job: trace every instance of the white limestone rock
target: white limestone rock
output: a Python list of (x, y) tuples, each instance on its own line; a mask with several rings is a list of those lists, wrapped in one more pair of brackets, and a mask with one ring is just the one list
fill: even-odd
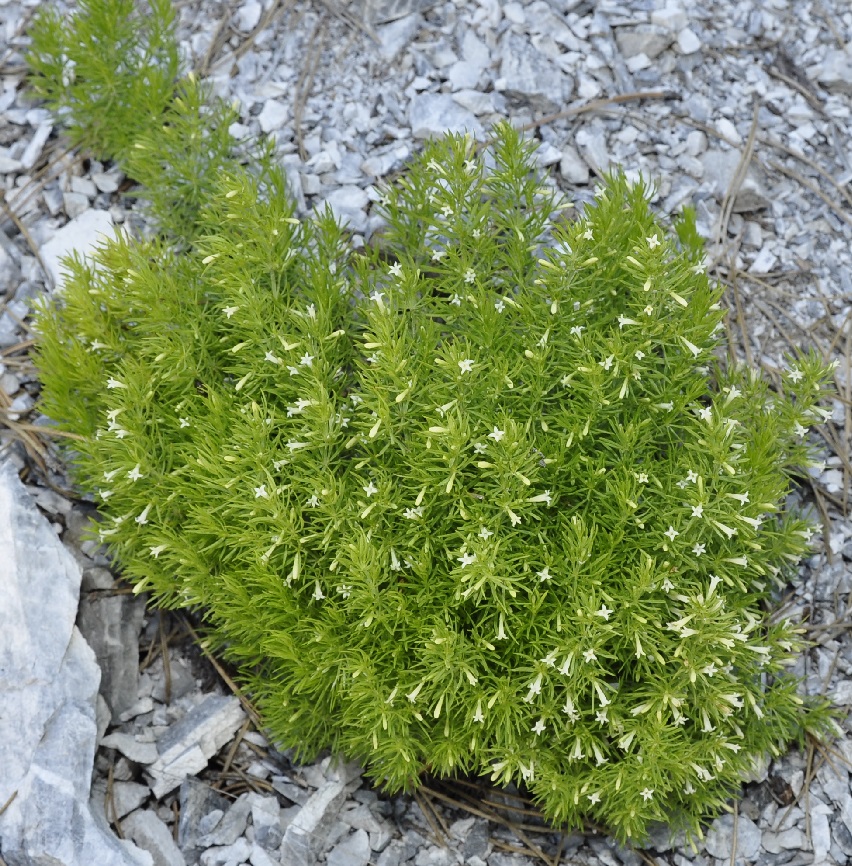
[[(734, 842), (734, 819), (732, 815), (727, 814), (718, 818), (711, 824), (705, 839), (705, 848), (710, 855), (718, 859), (727, 859), (731, 857), (731, 853)], [(762, 834), (758, 826), (745, 815), (739, 814), (736, 829), (736, 845), (737, 857), (749, 861), (757, 857), (760, 851)]]
[(9, 803), (0, 817), (0, 848), (6, 861), (21, 866), (92, 866), (153, 866), (151, 857), (128, 842), (118, 840), (90, 809), (89, 798), (97, 733), (96, 706), (100, 674), (93, 653), (74, 624), (81, 576), (78, 566), (30, 499), (9, 463), (0, 463), (0, 548), (3, 552), (0, 570), (0, 620), (0, 691), (3, 695), (3, 711), (0, 716), (0, 803)]
[(61, 264), (61, 260), (73, 252), (83, 256), (92, 251), (106, 239), (113, 237), (113, 219), (109, 211), (89, 209), (74, 218), (61, 229), (46, 243), (41, 248), (40, 253), (53, 286), (62, 285), (64, 268)]
[(509, 30), (503, 37), (500, 44), (500, 77), (495, 81), (494, 88), (510, 99), (526, 104), (539, 111), (555, 111), (569, 99), (574, 89), (574, 81), (545, 55), (537, 50), (533, 44)]
[(152, 789), (156, 797), (160, 798), (181, 784), (184, 778), (203, 769), (211, 758), (224, 744), (228, 742), (246, 718), (238, 698), (215, 695), (209, 696), (163, 734), (156, 743), (160, 757), (147, 769), (153, 780)]
[(668, 5), (663, 8), (651, 12), (651, 23), (664, 28), (670, 31), (679, 32), (688, 26), (688, 18), (686, 13), (681, 7)]
[(698, 37), (691, 29), (687, 27), (680, 31), (677, 38), (677, 45), (680, 52), (685, 55), (690, 55), (700, 50), (702, 46), (701, 40)]
[(370, 859), (371, 853), (368, 834), (362, 829), (357, 829), (340, 842), (327, 854), (326, 863), (330, 866), (367, 866)]
[(852, 93), (852, 46), (847, 46), (845, 50), (832, 50), (827, 53), (824, 60), (809, 72), (810, 76), (818, 81), (822, 85), (831, 91), (843, 94)]
[(657, 57), (671, 45), (675, 35), (665, 28), (650, 24), (644, 24), (629, 28), (617, 28), (616, 33), (616, 41), (622, 56), (627, 59), (643, 53), (651, 60)]
[(154, 811), (140, 809), (127, 816), (122, 822), (122, 831), (142, 848), (148, 851), (153, 856), (154, 866), (186, 866), (186, 860), (174, 840), (171, 832), (167, 825), (160, 819)]
[(461, 133), (470, 131), (479, 138), (483, 133), (482, 126), (473, 114), (457, 103), (450, 95), (442, 94), (423, 93), (415, 95), (411, 100), (409, 117), (413, 138), (424, 139), (441, 136), (448, 132)]
[(145, 611), (145, 603), (143, 597), (122, 595), (105, 595), (97, 593), (86, 593), (81, 601), (78, 616), (78, 626), (96, 655), (102, 674), (100, 691), (111, 710), (113, 723), (118, 723), (122, 715), (136, 703), (137, 698), (139, 667), (139, 638)]
[(317, 854), (323, 850), (327, 836), (345, 800), (346, 788), (344, 781), (330, 781), (323, 784), (308, 800), (301, 808), (298, 814), (287, 827), (281, 846), (282, 861), (293, 866), (313, 866), (317, 861)]
[[(704, 169), (703, 182), (708, 185), (716, 198), (721, 201), (727, 192), (739, 164), (741, 154), (734, 150), (725, 151), (712, 149), (705, 152), (700, 158)], [(768, 208), (770, 203), (769, 197), (763, 185), (762, 179), (753, 165), (750, 166), (734, 200), (733, 213), (745, 213)]]
[(288, 120), (290, 116), (290, 109), (286, 104), (274, 99), (268, 99), (265, 104), (257, 119), (261, 129), (266, 135), (282, 128)]

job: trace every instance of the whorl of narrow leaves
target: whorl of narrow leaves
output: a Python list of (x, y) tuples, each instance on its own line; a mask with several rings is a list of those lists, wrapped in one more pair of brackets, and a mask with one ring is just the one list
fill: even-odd
[(326, 747), (359, 760), (389, 789), (414, 788), (420, 773), (490, 773), (497, 782), (524, 781), (551, 820), (576, 824), (590, 816), (622, 838), (641, 838), (652, 820), (694, 830), (733, 793), (754, 759), (810, 729), (828, 730), (824, 705), (805, 706), (782, 668), (801, 647), (791, 624), (767, 620), (761, 605), (772, 579), (784, 580), (807, 548), (811, 527), (781, 510), (793, 471), (812, 459), (802, 434), (820, 415), (815, 406), (827, 373), (815, 356), (792, 362), (779, 395), (754, 370), (720, 370), (714, 359), (722, 312), (695, 249), (682, 250), (649, 211), (645, 188), (613, 175), (578, 221), (552, 221), (561, 208), (532, 172), (530, 146), (505, 125), (484, 158), (459, 136), (431, 145), (384, 201), (387, 226), (382, 253), (353, 254), (330, 215), (297, 221), (281, 174), (270, 169), (263, 184), (234, 166), (201, 213), (198, 243), (186, 254), (119, 236), (89, 265), (77, 262), (62, 297), (42, 310), (39, 353), (47, 414), (84, 439), (75, 458), (80, 483), (103, 503), (100, 533), (130, 578), (164, 605), (200, 607), (223, 654), (238, 663), (272, 733), (306, 758)]

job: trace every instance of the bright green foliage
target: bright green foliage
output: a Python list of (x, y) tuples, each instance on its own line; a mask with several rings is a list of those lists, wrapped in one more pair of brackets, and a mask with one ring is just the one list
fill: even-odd
[[(237, 143), (229, 129), (239, 116), (235, 108), (217, 99), (191, 74), (179, 79), (179, 59), (174, 33), (174, 12), (168, 0), (154, 0), (149, 15), (141, 17), (133, 0), (81, 0), (78, 13), (66, 20), (49, 7), (39, 11), (31, 30), (32, 43), (28, 56), (31, 86), (64, 121), (73, 144), (89, 151), (99, 159), (115, 161), (138, 186), (131, 195), (144, 200), (147, 216), (155, 229), (177, 247), (192, 243), (197, 228), (199, 207), (212, 196), (219, 174), (234, 162)], [(254, 157), (261, 164), (272, 158), (269, 145), (261, 142)]]
[(101, 534), (130, 578), (164, 605), (202, 608), (221, 652), (238, 663), (273, 735), (308, 758), (324, 747), (358, 758), (390, 789), (415, 787), (419, 773), (491, 772), (495, 781), (524, 780), (553, 821), (598, 820), (621, 838), (640, 838), (651, 819), (687, 826), (722, 806), (756, 756), (779, 749), (806, 725), (826, 730), (825, 707), (804, 708), (782, 666), (801, 647), (789, 623), (768, 624), (761, 605), (772, 579), (786, 577), (807, 547), (810, 525), (780, 511), (792, 472), (811, 458), (800, 433), (819, 416), (814, 406), (827, 373), (815, 356), (796, 361), (778, 395), (754, 371), (718, 369), (719, 291), (708, 282), (694, 253), (681, 252), (649, 210), (644, 187), (613, 176), (578, 222), (553, 225), (554, 202), (531, 172), (530, 148), (506, 125), (498, 129), (489, 169), (461, 137), (431, 145), (387, 198), (387, 256), (352, 254), (331, 217), (296, 221), (281, 175), (270, 169), (263, 185), (241, 170), (225, 176), (201, 217), (200, 240), (189, 253), (176, 256), (162, 243), (118, 239), (103, 249), (94, 268), (77, 262), (60, 303), (43, 308), (39, 354), (46, 412), (84, 440), (75, 459), (80, 483), (104, 504)]
[(139, 134), (160, 118), (173, 97), (179, 62), (177, 46), (173, 31), (174, 11), (169, 0), (150, 0), (150, 14), (142, 17), (134, 0), (80, 0), (76, 14), (68, 22), (53, 8), (39, 10), (30, 31), (32, 42), (27, 59), (32, 87), (60, 115), (74, 144), (89, 149), (100, 159), (124, 158)]
[[(74, 262), (64, 291), (41, 308), (38, 353), (45, 413), (83, 439), (69, 455), (81, 486), (101, 503), (99, 533), (131, 580), (165, 606), (194, 606), (208, 619), (210, 642), (238, 666), (274, 738), (308, 759), (324, 748), (359, 759), (390, 790), (415, 788), (420, 774), (490, 773), (496, 782), (524, 781), (552, 821), (576, 825), (589, 816), (622, 839), (641, 840), (651, 820), (694, 831), (732, 795), (754, 760), (804, 735), (832, 730), (825, 703), (801, 701), (783, 667), (802, 647), (794, 627), (764, 612), (771, 585), (793, 576), (813, 530), (806, 521), (782, 509), (793, 475), (813, 458), (803, 434), (816, 421), (829, 372), (815, 355), (789, 361), (782, 393), (775, 393), (755, 370), (720, 367), (720, 291), (703, 274), (700, 241), (687, 214), (669, 233), (652, 214), (646, 188), (614, 174), (575, 222), (533, 172), (531, 146), (508, 126), (497, 127), (492, 148), (481, 155), (461, 136), (430, 144), (381, 204), (388, 223), (381, 251), (354, 252), (330, 214), (299, 221), (268, 147), (247, 168), (231, 155), (230, 112), (188, 79), (176, 90), (133, 87), (140, 70), (169, 69), (173, 50), (162, 5), (142, 29), (122, 0), (90, 1), (75, 20), (87, 51), (107, 43), (107, 21), (121, 44), (139, 44), (125, 67), (110, 46), (98, 61), (77, 53), (49, 12), (41, 19), (33, 56), (42, 91), (76, 124), (76, 140), (119, 159), (139, 181), (163, 236), (141, 242), (123, 234), (102, 248), (95, 263)], [(117, 142), (95, 123), (101, 102), (117, 117), (141, 119)], [(63, 52), (76, 63), (74, 84), (60, 86)], [(117, 69), (115, 101), (105, 102), (106, 80)]]

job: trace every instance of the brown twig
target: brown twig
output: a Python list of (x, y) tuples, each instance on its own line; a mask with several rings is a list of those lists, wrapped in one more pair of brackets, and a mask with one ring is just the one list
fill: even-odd
[(311, 53), (303, 67), (298, 81), (296, 85), (296, 96), (293, 107), (294, 125), (300, 157), (304, 163), (307, 159), (302, 130), (302, 120), (304, 109), (310, 94), (319, 60), (323, 50), (327, 27), (327, 22), (324, 18), (317, 22), (309, 40), (311, 47)]

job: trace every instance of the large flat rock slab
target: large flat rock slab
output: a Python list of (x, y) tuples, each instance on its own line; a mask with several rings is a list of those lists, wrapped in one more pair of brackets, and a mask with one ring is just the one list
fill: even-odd
[(0, 852), (9, 866), (152, 866), (152, 857), (128, 842), (121, 841), (88, 808), (97, 735), (96, 706), (100, 673), (94, 654), (75, 625), (81, 576), (78, 566), (34, 504), (10, 464), (0, 461), (0, 652), (0, 806), (8, 804), (0, 818)]

